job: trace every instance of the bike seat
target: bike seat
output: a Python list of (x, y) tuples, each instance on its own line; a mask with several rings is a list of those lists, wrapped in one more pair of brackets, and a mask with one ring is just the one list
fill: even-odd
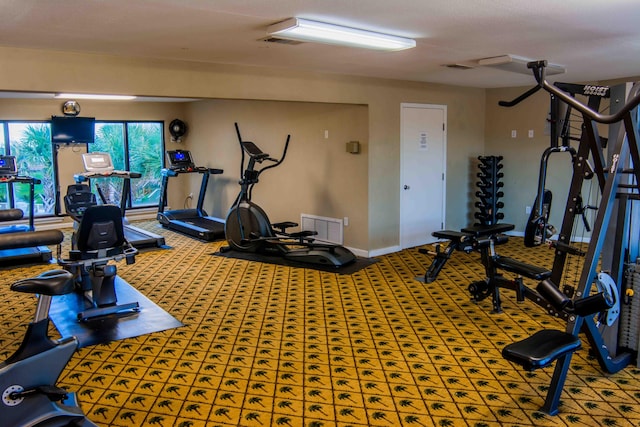
[(73, 278), (73, 274), (65, 270), (52, 270), (43, 273), (35, 277), (23, 279), (16, 282), (11, 285), (11, 290), (17, 292), (39, 294), (53, 296), (67, 294), (73, 292), (74, 288)]
[(518, 364), (528, 371), (546, 367), (558, 358), (574, 352), (581, 347), (581, 342), (578, 337), (563, 331), (548, 329), (544, 329), (537, 332), (533, 335), (521, 341), (510, 344), (503, 348), (502, 354), (505, 359)]

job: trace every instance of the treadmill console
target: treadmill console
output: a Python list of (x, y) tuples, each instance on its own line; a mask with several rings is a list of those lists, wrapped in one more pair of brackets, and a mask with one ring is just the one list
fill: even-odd
[(10, 156), (0, 155), (0, 177), (3, 178), (13, 177), (17, 176), (18, 170), (17, 172), (17, 167), (16, 160), (15, 156)]
[(169, 160), (169, 168), (174, 171), (192, 171), (196, 169), (196, 167), (193, 161), (189, 150), (172, 150), (166, 152)]
[(88, 172), (95, 172), (104, 173), (113, 172), (114, 170), (113, 162), (109, 153), (95, 152), (90, 153), (86, 153), (82, 155), (82, 158), (85, 170)]

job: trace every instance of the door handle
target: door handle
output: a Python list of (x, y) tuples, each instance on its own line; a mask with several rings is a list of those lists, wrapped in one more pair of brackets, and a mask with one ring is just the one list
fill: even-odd
[(409, 190), (410, 188), (410, 186), (408, 185), (404, 185), (404, 190)]

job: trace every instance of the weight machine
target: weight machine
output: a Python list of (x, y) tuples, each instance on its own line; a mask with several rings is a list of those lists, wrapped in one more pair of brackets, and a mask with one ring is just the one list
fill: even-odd
[[(553, 266), (548, 282), (558, 287), (561, 282), (567, 254), (572, 252), (570, 239), (576, 215), (580, 214), (582, 201), (580, 195), (584, 178), (592, 174), (598, 183), (601, 196), (578, 282), (574, 290), (566, 285), (562, 291), (575, 305), (589, 298), (594, 286), (612, 300), (612, 307), (605, 311), (606, 315), (569, 315), (566, 330), (554, 339), (537, 334), (518, 343), (519, 358), (509, 357), (509, 350), (513, 350), (513, 344), (503, 352), (506, 358), (531, 369), (530, 363), (536, 356), (536, 349), (546, 345), (545, 362), (538, 367), (544, 367), (558, 359), (543, 409), (551, 415), (558, 413), (559, 399), (569, 368), (572, 351), (565, 348), (583, 331), (602, 370), (614, 374), (630, 364), (637, 355), (637, 349), (620, 347), (618, 340), (618, 315), (629, 300), (621, 295), (631, 295), (623, 281), (623, 265), (638, 257), (638, 235), (630, 235), (630, 224), (637, 224), (640, 211), (631, 209), (632, 201), (640, 200), (640, 161), (637, 107), (640, 103), (640, 84), (636, 83), (630, 90), (624, 103), (611, 101), (612, 114), (602, 115), (570, 94), (547, 82), (545, 78), (546, 60), (528, 63), (540, 87), (582, 114), (583, 131), (573, 164), (574, 169), (562, 225), (557, 242)], [(598, 124), (610, 125), (608, 143), (604, 144), (598, 132)], [(625, 100), (623, 93), (614, 100)], [(593, 163), (593, 168), (588, 165), (589, 157)], [(609, 150), (605, 154), (605, 144)], [(638, 317), (635, 321), (637, 331)]]
[[(639, 298), (632, 295), (640, 290), (640, 211), (637, 204), (640, 199), (640, 162), (637, 107), (640, 103), (640, 82), (630, 88), (623, 86), (610, 88), (585, 84), (581, 94), (590, 96), (587, 104), (577, 100), (574, 93), (569, 93), (545, 81), (545, 61), (528, 63), (539, 85), (512, 101), (523, 100), (540, 89), (547, 91), (556, 99), (582, 115), (582, 132), (577, 149), (571, 150), (573, 171), (567, 203), (557, 241), (550, 243), (555, 250), (553, 266), (550, 271), (496, 255), (495, 246), (506, 241), (499, 233), (508, 231), (507, 224), (479, 229), (472, 227), (456, 232), (446, 230), (435, 232), (434, 236), (451, 240), (444, 250), (437, 248), (434, 259), (425, 276), (425, 283), (432, 282), (455, 250), (471, 251), (479, 249), (487, 274), (487, 280), (472, 283), (469, 289), (477, 300), (492, 295), (495, 313), (500, 311), (499, 287), (515, 290), (518, 301), (524, 301), (525, 297), (546, 309), (549, 314), (565, 319), (567, 323), (565, 331), (543, 330), (524, 340), (505, 347), (502, 356), (528, 370), (546, 367), (557, 361), (550, 386), (542, 410), (552, 415), (558, 412), (559, 400), (569, 369), (572, 354), (580, 347), (579, 333), (583, 331), (603, 372), (616, 373), (637, 359), (639, 341), (640, 304), (632, 303)], [(577, 215), (585, 219), (581, 192), (585, 178), (597, 181), (600, 197), (586, 250), (573, 246), (571, 238)], [(573, 284), (564, 284), (567, 255), (583, 256), (582, 266), (576, 269), (577, 279)], [(602, 115), (596, 110), (603, 95), (611, 93), (611, 115)], [(522, 283), (522, 276), (539, 282), (535, 291)], [(601, 138), (598, 125), (609, 125), (609, 138)], [(515, 281), (504, 278), (500, 271), (515, 273), (518, 277)], [(568, 144), (571, 139), (564, 132), (563, 143)], [(545, 183), (540, 179), (538, 197)], [(552, 141), (557, 141), (560, 136), (552, 136)]]

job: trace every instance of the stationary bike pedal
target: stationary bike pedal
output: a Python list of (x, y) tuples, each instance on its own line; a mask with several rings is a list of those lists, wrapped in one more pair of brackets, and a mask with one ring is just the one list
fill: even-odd
[(61, 401), (67, 398), (68, 392), (66, 389), (62, 388), (52, 385), (46, 385), (44, 386), (40, 386), (36, 387), (36, 391), (41, 393), (45, 395), (52, 401)]
[(42, 386), (38, 386), (31, 389), (24, 390), (12, 392), (9, 396), (11, 400), (17, 401), (22, 399), (27, 398), (32, 395), (39, 394), (43, 394), (52, 401), (61, 401), (67, 398), (68, 392), (64, 389), (56, 386), (50, 385), (46, 385)]

